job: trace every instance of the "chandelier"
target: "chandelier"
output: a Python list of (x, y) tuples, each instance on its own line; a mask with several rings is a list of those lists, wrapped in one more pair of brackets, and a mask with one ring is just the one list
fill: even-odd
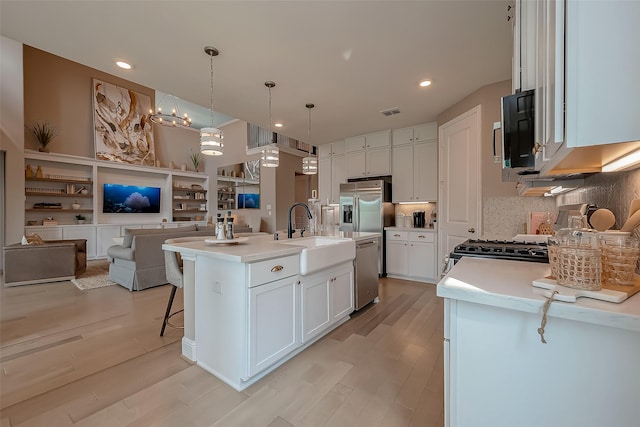
[(213, 57), (218, 55), (219, 51), (215, 48), (207, 45), (204, 49), (205, 53), (210, 56), (210, 77), (211, 75), (210, 87), (211, 127), (205, 127), (200, 129), (200, 152), (206, 155), (212, 155), (217, 156), (223, 154), (223, 132), (219, 129), (214, 127), (213, 90)]
[(302, 164), (302, 168), (303, 174), (308, 175), (314, 175), (318, 173), (318, 162), (317, 158), (312, 155), (313, 147), (310, 136), (311, 132), (311, 109), (316, 106), (312, 103), (308, 103), (304, 106), (308, 109), (308, 133), (307, 144), (309, 144), (309, 156), (303, 158)]
[(275, 144), (273, 140), (272, 121), (272, 113), (271, 90), (276, 84), (272, 81), (266, 81), (265, 84), (269, 91), (269, 104), (268, 108), (269, 120), (269, 145), (267, 145), (262, 149), (261, 156), (261, 165), (265, 167), (278, 167), (279, 163), (279, 149)]
[(152, 122), (161, 125), (171, 127), (175, 127), (190, 128), (192, 123), (192, 119), (188, 117), (188, 113), (181, 114), (178, 106), (179, 102), (177, 97), (165, 94), (159, 104), (168, 96), (172, 98), (174, 107), (170, 114), (166, 113), (163, 113), (161, 107), (157, 107), (155, 112), (152, 110), (149, 111), (149, 117)]

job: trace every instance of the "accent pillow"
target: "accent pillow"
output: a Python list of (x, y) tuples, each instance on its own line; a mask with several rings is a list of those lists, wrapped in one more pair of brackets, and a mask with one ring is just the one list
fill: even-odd
[(41, 245), (45, 243), (43, 239), (37, 234), (33, 233), (26, 236), (27, 244), (32, 245)]

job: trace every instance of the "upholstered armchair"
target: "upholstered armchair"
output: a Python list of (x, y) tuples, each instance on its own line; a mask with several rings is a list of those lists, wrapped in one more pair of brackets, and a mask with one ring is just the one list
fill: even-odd
[(5, 286), (11, 286), (69, 280), (74, 278), (86, 270), (87, 263), (86, 239), (70, 239), (68, 240), (46, 240), (41, 244), (24, 245), (20, 244), (9, 245), (4, 247), (4, 280)]

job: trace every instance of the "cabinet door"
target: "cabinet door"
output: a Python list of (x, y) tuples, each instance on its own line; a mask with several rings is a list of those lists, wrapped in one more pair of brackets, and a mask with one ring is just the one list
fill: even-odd
[(424, 279), (435, 280), (436, 276), (436, 251), (434, 243), (425, 243), (411, 242), (408, 251), (408, 276)]
[[(434, 141), (414, 145), (413, 152), (413, 200), (422, 202), (429, 201), (437, 201), (438, 197), (438, 171), (437, 167), (438, 163), (437, 147), (437, 143)], [(405, 164), (412, 164), (410, 161)]]
[[(116, 244), (113, 238), (121, 236), (121, 227), (117, 225), (110, 226), (97, 226), (97, 257), (102, 258), (107, 257), (107, 249), (111, 246)], [(124, 235), (124, 229), (123, 232)]]
[(365, 135), (366, 149), (370, 149), (386, 147), (390, 146), (390, 136), (391, 134), (389, 130), (382, 131), (373, 133)]
[(62, 231), (63, 239), (86, 239), (87, 258), (96, 258), (97, 252), (97, 245), (96, 228), (92, 226), (67, 226), (69, 227), (64, 227)]
[(332, 157), (318, 157), (318, 196), (320, 200), (324, 205), (329, 199), (329, 204), (331, 202), (332, 194)]
[(346, 154), (345, 156), (346, 162), (346, 167), (347, 177), (362, 177), (366, 175), (366, 159), (364, 150), (359, 152)]
[(391, 173), (390, 150), (389, 146), (388, 148), (384, 148), (369, 150), (366, 151), (366, 175), (368, 176), (387, 175)]
[(328, 157), (332, 155), (332, 144), (330, 143), (328, 144), (322, 144), (318, 146), (318, 156), (319, 158)]
[(353, 312), (354, 308), (354, 279), (352, 271), (346, 271), (335, 275), (329, 280), (330, 292), (330, 313), (332, 322), (338, 321)]
[(351, 137), (345, 139), (345, 153), (352, 153), (361, 151), (365, 149), (365, 136), (363, 135), (361, 136)]
[(393, 148), (392, 165), (392, 201), (395, 203), (412, 201), (414, 190), (414, 170), (413, 145), (405, 145)]
[(301, 299), (302, 339), (303, 344), (311, 340), (326, 328), (331, 321), (329, 287), (332, 279), (328, 281), (324, 275), (316, 279), (312, 279), (308, 281), (303, 280), (301, 284)]
[(437, 125), (436, 121), (431, 123), (424, 124), (413, 127), (413, 142), (419, 142), (426, 141), (437, 140)]
[(254, 375), (265, 369), (284, 356), (292, 351), (298, 346), (297, 331), (297, 276), (294, 276), (275, 281), (264, 285), (253, 287), (248, 290), (250, 303), (249, 318), (249, 377)]
[(346, 182), (347, 175), (346, 164), (346, 159), (344, 155), (335, 156), (335, 154), (332, 159), (332, 163), (331, 168), (332, 172), (331, 195), (331, 199), (330, 203), (336, 204), (339, 203), (340, 188), (340, 184)]
[(407, 253), (408, 249), (406, 241), (388, 241), (386, 243), (386, 265), (387, 273), (406, 276), (408, 272), (408, 264)]
[(413, 127), (407, 127), (409, 128), (394, 129), (392, 132), (392, 145), (400, 145), (409, 144), (413, 142)]

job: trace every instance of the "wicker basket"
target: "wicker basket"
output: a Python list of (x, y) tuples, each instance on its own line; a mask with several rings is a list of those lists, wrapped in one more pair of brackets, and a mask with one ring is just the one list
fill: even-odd
[(552, 274), (556, 279), (557, 283), (570, 288), (588, 290), (601, 290), (601, 258), (600, 249), (589, 247), (550, 245), (548, 248), (549, 260)]
[(611, 241), (601, 240), (602, 283), (608, 285), (619, 285), (632, 286), (634, 283), (634, 277), (638, 258), (640, 254), (640, 248), (630, 240), (624, 242), (618, 241)]

